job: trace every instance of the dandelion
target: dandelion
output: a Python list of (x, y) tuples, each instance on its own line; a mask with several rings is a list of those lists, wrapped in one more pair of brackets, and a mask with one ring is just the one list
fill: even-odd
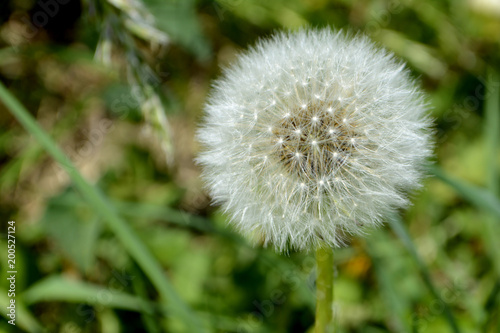
[(221, 204), (239, 230), (251, 238), (273, 246), (279, 251), (318, 248), (318, 289), (327, 294), (323, 311), (317, 312), (317, 321), (328, 321), (329, 309), (331, 302), (331, 253), (327, 249), (344, 245), (348, 236), (364, 234), (368, 228), (380, 225), (387, 213), (408, 204), (406, 190), (418, 187), (423, 162), (431, 153), (428, 111), (423, 95), (403, 64), (387, 51), (377, 47), (365, 37), (322, 29), (277, 34), (269, 40), (261, 40), (255, 47), (240, 55), (237, 61), (227, 69), (215, 84), (206, 108), (206, 116), (197, 136), (204, 148), (198, 160), (203, 167), (203, 174), (215, 202)]
[(418, 186), (423, 162), (430, 153), (427, 108), (423, 95), (411, 78), (405, 66), (390, 53), (373, 45), (367, 38), (324, 29), (279, 34), (268, 40), (261, 41), (251, 50), (241, 55), (234, 65), (225, 70), (222, 78), (216, 82), (206, 109), (206, 117), (197, 137), (205, 147), (199, 158), (212, 197), (230, 214), (232, 222), (246, 235), (272, 245), (280, 252), (289, 248), (308, 249), (322, 242), (335, 248), (345, 244), (346, 236), (366, 233), (366, 228), (380, 225), (387, 212), (408, 205), (405, 191)]

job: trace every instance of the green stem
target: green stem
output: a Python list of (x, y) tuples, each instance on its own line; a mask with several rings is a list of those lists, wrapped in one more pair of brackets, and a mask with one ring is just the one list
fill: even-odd
[(334, 331), (333, 314), (333, 249), (323, 244), (319, 244), (316, 251), (317, 275), (316, 286), (317, 290), (316, 295), (316, 320), (314, 333), (330, 333)]

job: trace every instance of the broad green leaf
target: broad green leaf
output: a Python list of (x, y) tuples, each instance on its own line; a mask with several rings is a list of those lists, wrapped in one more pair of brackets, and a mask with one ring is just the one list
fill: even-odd
[(168, 1), (158, 0), (144, 0), (146, 6), (155, 17), (156, 21), (156, 26), (161, 30), (167, 33), (169, 37), (175, 42), (189, 50), (197, 58), (203, 61), (208, 60), (211, 56), (212, 51), (208, 41), (203, 34), (196, 12), (196, 0), (172, 0)]
[(65, 255), (72, 259), (78, 266), (82, 272), (88, 272), (94, 265), (94, 253), (95, 243), (99, 235), (100, 229), (100, 221), (88, 205), (84, 205), (76, 207), (61, 206), (53, 203), (59, 199), (54, 197), (48, 205), (44, 215), (41, 220), (42, 228), (47, 235), (54, 240), (58, 247), (60, 247)]

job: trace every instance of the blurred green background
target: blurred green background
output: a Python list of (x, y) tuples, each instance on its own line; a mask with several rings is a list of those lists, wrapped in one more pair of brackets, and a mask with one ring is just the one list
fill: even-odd
[[(275, 254), (272, 250), (253, 247), (226, 226), (226, 217), (210, 204), (193, 161), (198, 148), (193, 138), (211, 83), (239, 52), (278, 29), (330, 26), (364, 33), (405, 60), (428, 94), (436, 126), (436, 162), (422, 190), (412, 195), (413, 207), (389, 218), (386, 227), (372, 232), (364, 239), (353, 239), (351, 245), (335, 252), (335, 312), (340, 332), (500, 332), (500, 183), (499, 176), (500, 80), (499, 76), (500, 4), (498, 0), (422, 1), (232, 0), (39, 0), (4, 0), (0, 5), (0, 80), (7, 89), (0, 89), (0, 266), (0, 315), (7, 315), (7, 221), (16, 220), (16, 326), (0, 321), (0, 332), (249, 332), (306, 332), (314, 324), (314, 258), (312, 253)], [(38, 128), (25, 117), (21, 106), (10, 100), (13, 94), (36, 120)], [(58, 153), (54, 143), (72, 160), (74, 168)]]

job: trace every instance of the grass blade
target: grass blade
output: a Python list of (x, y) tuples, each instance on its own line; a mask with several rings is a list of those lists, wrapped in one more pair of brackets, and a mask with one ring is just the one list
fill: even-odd
[(500, 78), (493, 70), (488, 78), (487, 97), (485, 104), (485, 125), (486, 147), (486, 163), (488, 179), (487, 180), (488, 187), (495, 197), (500, 197), (500, 182), (497, 165), (500, 140)]
[(492, 259), (497, 276), (500, 276), (500, 254), (497, 249), (497, 236), (499, 232), (500, 210), (500, 200), (487, 190), (467, 183), (461, 180), (455, 179), (449, 176), (443, 171), (434, 166), (431, 171), (435, 176), (452, 187), (465, 199), (477, 207), (493, 215), (494, 218), (485, 217), (482, 221), (485, 223), (479, 227), (485, 242), (487, 251)]
[(122, 220), (113, 207), (99, 189), (88, 183), (78, 171), (69, 159), (37, 123), (36, 121), (24, 107), (7, 89), (4, 85), (0, 82), (0, 99), (23, 126), (46, 150), (61, 166), (69, 175), (72, 181), (96, 212), (100, 213), (110, 228), (119, 239), (128, 252), (143, 270), (156, 288), (161, 298), (163, 305), (173, 314), (179, 316), (184, 324), (194, 332), (203, 332), (201, 322), (191, 310), (179, 297), (163, 272), (161, 266), (129, 226)]
[[(500, 79), (496, 72), (491, 71), (487, 84), (487, 92), (485, 106), (485, 126), (486, 148), (486, 161), (487, 187), (496, 198), (500, 198), (500, 181), (497, 162), (500, 143)], [(496, 235), (500, 232), (498, 223), (492, 217), (488, 216), (485, 220), (485, 225), (483, 229), (485, 240), (487, 244), (490, 256), (495, 260), (495, 267), (497, 271), (497, 277), (500, 277), (500, 253), (497, 249), (497, 244)]]
[(442, 298), (439, 294), (437, 289), (432, 281), (430, 274), (425, 264), (419, 255), (414, 244), (409, 235), (404, 225), (399, 216), (393, 214), (389, 217), (388, 221), (391, 227), (408, 251), (413, 258), (417, 265), (424, 281), (430, 291), (435, 298), (440, 301), (443, 306), (445, 316), (453, 332), (458, 333), (460, 332), (456, 320), (453, 315), (448, 305)]
[[(141, 313), (141, 318), (144, 325), (145, 330), (149, 333), (161, 333), (161, 328), (160, 323), (154, 315), (155, 311), (154, 310), (153, 304), (144, 304), (147, 306), (143, 308), (146, 310)], [(145, 285), (145, 280), (141, 278), (137, 278), (132, 280), (132, 286), (135, 294), (144, 299), (148, 299), (147, 289)], [(138, 267), (134, 265), (134, 270), (133, 268), (134, 275), (142, 275)]]
[[(487, 187), (495, 197), (500, 198), (500, 182), (497, 162), (500, 143), (500, 76), (492, 69), (488, 76), (487, 85), (487, 91), (485, 105), (485, 126), (484, 130), (486, 142), (486, 163)], [(482, 230), (488, 253), (494, 263), (494, 267), (496, 270), (496, 276), (497, 280), (489, 297), (485, 304), (484, 308), (488, 316), (483, 327), (484, 332), (488, 331), (488, 325), (495, 325), (495, 319), (498, 315), (498, 307), (500, 287), (500, 253), (497, 248), (497, 241), (496, 236), (500, 232), (499, 227), (493, 217), (487, 216), (485, 219), (485, 224)]]
[[(20, 298), (16, 298), (16, 326), (17, 326), (30, 333), (34, 333), (45, 332), (45, 329), (41, 325), (29, 311), (26, 307), (24, 303)], [(3, 316), (6, 316), (7, 311), (5, 309), (9, 306), (10, 300), (7, 296), (8, 292), (6, 291), (8, 290), (0, 289), (0, 307), (5, 310), (1, 312)], [(10, 317), (5, 317), (7, 321), (12, 319)]]
[[(488, 77), (487, 86), (487, 90), (485, 106), (485, 126), (486, 150), (486, 163), (487, 187), (492, 195), (499, 199), (500, 195), (500, 188), (498, 168), (498, 156), (500, 141), (500, 78), (493, 70)], [(489, 255), (494, 262), (494, 266), (497, 274), (497, 278), (500, 278), (500, 253), (497, 248), (497, 241), (496, 237), (500, 232), (500, 227), (493, 217), (487, 216), (484, 220), (484, 224), (482, 230)]]
[(385, 241), (382, 237), (382, 233), (377, 231), (373, 232), (371, 239), (367, 239), (366, 248), (372, 262), (376, 277), (384, 302), (386, 302), (388, 308), (387, 315), (389, 318), (394, 331), (402, 333), (408, 333), (409, 329), (404, 325), (405, 321), (405, 307), (394, 287), (396, 284), (398, 277), (387, 272), (384, 259), (379, 255), (375, 249), (375, 241)]
[(104, 305), (108, 307), (121, 309), (140, 312), (150, 309), (148, 302), (136, 296), (125, 293), (119, 290), (100, 286), (81, 281), (69, 279), (59, 275), (55, 275), (44, 279), (36, 283), (22, 293), (23, 300), (29, 305), (41, 302), (60, 301), (74, 303), (83, 303), (91, 305)]
[[(108, 288), (83, 281), (75, 280), (59, 275), (46, 278), (34, 284), (23, 293), (22, 297), (26, 304), (31, 305), (41, 302), (61, 302), (86, 304), (95, 306), (104, 305), (109, 308), (140, 312), (144, 315), (150, 316), (158, 310), (157, 303), (152, 302), (142, 297), (126, 293), (116, 289)], [(234, 332), (238, 331), (240, 323), (236, 319), (205, 312), (197, 312), (198, 316), (206, 323), (211, 323), (214, 327), (222, 330)], [(23, 328), (30, 332), (41, 333), (41, 326), (35, 321), (36, 325), (32, 325), (26, 318), (27, 316), (23, 315)], [(142, 283), (140, 279), (134, 279), (134, 283), (137, 282)], [(0, 297), (0, 305), (4, 302)]]
[(500, 219), (500, 200), (490, 192), (484, 189), (451, 177), (439, 168), (434, 166), (429, 168), (429, 171), (435, 176), (452, 187), (465, 199), (479, 208), (491, 213), (498, 219)]

